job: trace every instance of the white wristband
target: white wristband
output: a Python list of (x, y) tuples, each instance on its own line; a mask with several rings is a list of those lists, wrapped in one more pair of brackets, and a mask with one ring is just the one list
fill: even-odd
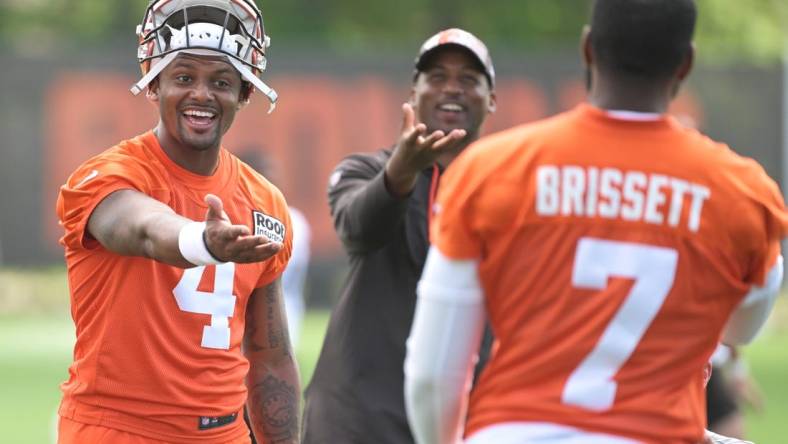
[(191, 263), (197, 265), (214, 265), (224, 263), (215, 259), (208, 250), (204, 240), (203, 234), (206, 226), (205, 222), (190, 222), (182, 227), (179, 233), (178, 244), (180, 252), (184, 258)]

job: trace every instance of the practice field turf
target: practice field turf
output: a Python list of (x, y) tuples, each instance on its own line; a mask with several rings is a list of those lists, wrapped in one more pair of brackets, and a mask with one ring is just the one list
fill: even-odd
[[(59, 304), (41, 304), (40, 299), (48, 299), (52, 295), (36, 296), (38, 292), (48, 293), (54, 289), (47, 284), (42, 289), (36, 284), (19, 283), (0, 270), (0, 443), (17, 444), (51, 444), (56, 410), (60, 395), (58, 384), (66, 378), (73, 340), (73, 329), (66, 307), (58, 307)], [(759, 444), (780, 444), (788, 442), (785, 437), (788, 432), (788, 298), (784, 295), (766, 331), (745, 353), (766, 399), (765, 410), (759, 414), (748, 410), (747, 420), (750, 439)], [(306, 316), (300, 345), (297, 350), (304, 387), (311, 377), (328, 319), (328, 311), (311, 311)], [(34, 301), (25, 304), (29, 308), (22, 308), (11, 301), (21, 299), (18, 290), (34, 294)], [(40, 284), (52, 279), (36, 280)]]
[[(58, 384), (67, 378), (67, 368), (70, 363), (74, 333), (70, 318), (63, 316), (40, 315), (19, 317), (0, 316), (0, 444), (43, 444), (53, 442), (52, 434), (55, 426), (55, 416), (60, 397)], [(297, 351), (303, 381), (309, 381), (319, 352), (328, 317), (327, 311), (314, 311), (305, 316), (305, 327), (302, 334), (303, 344)]]

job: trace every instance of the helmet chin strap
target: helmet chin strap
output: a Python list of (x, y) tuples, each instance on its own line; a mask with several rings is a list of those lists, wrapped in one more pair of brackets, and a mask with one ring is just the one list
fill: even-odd
[(278, 95), (272, 88), (267, 85), (258, 77), (248, 69), (248, 67), (232, 57), (226, 57), (229, 61), (241, 74), (244, 79), (250, 82), (262, 93), (267, 97), (270, 103), (268, 114), (272, 113), (276, 106)]
[(150, 70), (147, 74), (130, 88), (133, 95), (137, 95), (144, 90), (154, 78), (156, 78), (166, 66), (173, 61), (180, 51), (176, 51), (167, 55), (162, 59), (156, 63), (152, 63)]

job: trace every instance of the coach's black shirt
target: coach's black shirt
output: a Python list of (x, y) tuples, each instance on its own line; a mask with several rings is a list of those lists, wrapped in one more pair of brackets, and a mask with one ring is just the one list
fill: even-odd
[(328, 191), (329, 202), (336, 231), (349, 257), (350, 270), (340, 298), (333, 311), (317, 366), (306, 394), (303, 441), (307, 444), (354, 444), (358, 443), (399, 444), (414, 442), (407, 423), (404, 403), (404, 373), (405, 343), (410, 331), (416, 300), (416, 289), (429, 247), (427, 230), (429, 197), (432, 174), (432, 167), (421, 173), (411, 194), (405, 198), (398, 198), (390, 194), (384, 183), (384, 168), (392, 150), (383, 150), (370, 154), (355, 154), (344, 159), (334, 171)]

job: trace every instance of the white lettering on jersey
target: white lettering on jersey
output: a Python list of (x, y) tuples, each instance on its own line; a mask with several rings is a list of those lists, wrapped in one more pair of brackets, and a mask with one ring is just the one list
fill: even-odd
[(629, 221), (637, 221), (642, 218), (643, 210), (643, 191), (648, 181), (646, 176), (643, 172), (632, 171), (624, 174), (624, 185), (623, 190), (624, 204), (621, 209), (620, 217)]
[(586, 194), (586, 216), (590, 217), (594, 217), (597, 212), (598, 190), (598, 169), (594, 167), (589, 167), (587, 171), (588, 176), (587, 187), (588, 190)]
[(621, 196), (619, 188), (623, 181), (622, 173), (618, 170), (610, 168), (606, 168), (602, 170), (600, 189), (600, 198), (605, 200), (599, 204), (599, 215), (606, 218), (615, 218), (619, 214), (621, 202)]
[(560, 174), (558, 168), (554, 166), (549, 165), (538, 168), (537, 175), (537, 194), (536, 205), (538, 214), (549, 216), (556, 215), (558, 211), (558, 191), (559, 187), (558, 181)]
[(661, 188), (668, 184), (669, 180), (667, 176), (656, 174), (652, 174), (649, 182), (644, 216), (644, 220), (649, 223), (656, 224), (663, 224), (663, 215), (659, 207), (665, 203), (665, 195), (661, 190)]
[[(618, 218), (628, 221), (642, 221), (650, 224), (677, 227), (684, 221), (689, 230), (695, 232), (699, 230), (704, 203), (711, 197), (711, 190), (705, 186), (662, 174), (650, 174), (635, 170), (624, 171), (614, 168), (544, 165), (537, 168), (536, 211), (539, 216), (574, 216), (601, 217), (611, 219)], [(684, 205), (689, 198), (689, 206)]]
[(698, 231), (700, 224), (701, 213), (704, 201), (710, 199), (710, 191), (708, 188), (694, 184), (690, 184), (690, 192), (692, 195), (692, 201), (689, 218), (689, 228), (693, 231)]
[(671, 178), (670, 183), (672, 188), (672, 192), (670, 210), (668, 220), (669, 225), (673, 227), (677, 227), (680, 221), (682, 205), (685, 194), (689, 191), (690, 185), (689, 183), (681, 179)]
[(583, 215), (583, 197), (585, 186), (585, 177), (584, 170), (577, 166), (564, 166), (562, 173), (562, 197), (561, 214), (565, 216), (573, 214), (578, 215)]

